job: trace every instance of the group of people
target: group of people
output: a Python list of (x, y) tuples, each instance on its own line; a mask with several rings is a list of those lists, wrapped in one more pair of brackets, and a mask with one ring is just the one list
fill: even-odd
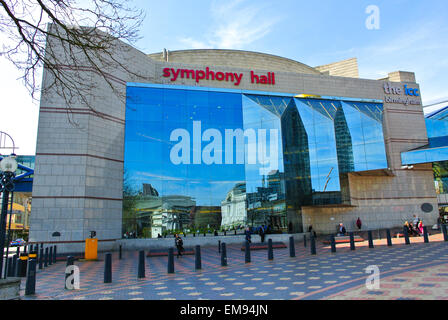
[(408, 230), (408, 234), (412, 236), (422, 236), (424, 232), (423, 228), (424, 226), (422, 221), (418, 216), (414, 215), (413, 218), (414, 218), (412, 222), (407, 221), (404, 223), (404, 227)]
[[(341, 222), (338, 226), (337, 232), (337, 236), (346, 236), (347, 232), (345, 227), (343, 223)], [(362, 222), (360, 218), (361, 217), (358, 217), (355, 223), (355, 224), (358, 229), (358, 231), (360, 231), (362, 227)]]
[[(264, 243), (265, 239), (265, 235), (270, 232), (270, 228), (264, 225), (262, 225), (255, 229), (255, 231), (260, 237), (261, 242)], [(246, 227), (244, 234), (245, 234), (245, 240), (251, 243), (251, 236), (252, 232), (250, 227)]]

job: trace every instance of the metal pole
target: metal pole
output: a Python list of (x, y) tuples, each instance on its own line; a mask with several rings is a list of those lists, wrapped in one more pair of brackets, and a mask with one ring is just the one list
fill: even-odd
[(274, 259), (273, 252), (272, 239), (268, 239), (268, 260), (272, 260)]
[[(14, 192), (11, 192), (11, 201), (9, 218), (8, 231), (7, 243), (6, 254), (7, 259), (9, 256), (9, 250), (11, 239), (11, 226), (12, 218), (13, 204)], [(6, 277), (6, 269), (5, 271), (5, 279)]]
[(410, 243), (408, 231), (409, 230), (405, 227), (403, 227), (405, 242), (406, 245), (409, 245)]
[(312, 255), (316, 255), (316, 248), (314, 236), (311, 233), (310, 238), (310, 250)]
[(31, 295), (35, 294), (36, 278), (36, 261), (35, 259), (31, 259), (28, 263), (28, 268), (27, 273), (26, 284), (25, 295)]
[(195, 250), (195, 270), (199, 270), (202, 269), (201, 260), (201, 256), (200, 245), (196, 245)]
[(289, 239), (289, 245), (290, 253), (290, 257), (295, 257), (295, 253), (294, 238), (292, 235)]
[(145, 254), (143, 250), (141, 251), (139, 251), (138, 269), (138, 279), (145, 278), (145, 265), (144, 254)]
[(250, 263), (251, 261), (250, 245), (248, 241), (246, 239), (245, 246), (245, 263)]
[(168, 253), (168, 258), (167, 273), (174, 273), (174, 252), (173, 248), (169, 248)]
[(423, 233), (424, 237), (424, 241), (425, 243), (429, 243), (428, 233), (427, 230), (426, 226), (423, 227), (424, 235)]
[[(1, 249), (0, 260), (0, 278), (3, 278), (3, 274), (4, 248), (6, 232), (6, 221), (8, 208), (9, 196), (9, 190), (5, 187), (3, 187), (2, 203), (2, 207), (0, 220), (0, 245)], [(10, 178), (8, 173), (3, 173), (1, 177), (2, 180), (6, 180)]]
[(372, 231), (370, 229), (368, 232), (368, 238), (369, 248), (374, 248), (373, 239)]
[(387, 244), (388, 246), (392, 246), (392, 241), (390, 231), (389, 229), (386, 230)]
[(226, 247), (226, 243), (222, 243), (221, 246), (222, 247), (221, 252), (221, 266), (227, 266), (227, 260)]
[(350, 232), (350, 250), (355, 250), (354, 234), (353, 232)]
[(105, 257), (104, 276), (104, 283), (111, 283), (112, 281), (112, 257), (111, 253), (106, 253)]
[(333, 236), (332, 234), (330, 239), (331, 245), (331, 252), (334, 253), (336, 252), (336, 246), (334, 234)]

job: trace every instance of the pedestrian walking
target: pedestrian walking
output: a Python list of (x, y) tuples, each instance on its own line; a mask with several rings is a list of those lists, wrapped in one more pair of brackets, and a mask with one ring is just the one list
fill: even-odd
[(251, 242), (251, 232), (249, 227), (246, 227), (245, 232), (245, 236), (246, 242), (247, 240), (250, 244)]
[(356, 226), (358, 227), (358, 230), (361, 230), (362, 225), (362, 221), (361, 220), (359, 216), (356, 222)]
[(179, 258), (179, 256), (182, 256), (182, 252), (184, 251), (183, 245), (183, 241), (181, 237), (177, 234), (175, 234), (175, 245), (177, 249), (177, 258)]
[(263, 224), (259, 229), (259, 234), (261, 241), (261, 243), (264, 243), (265, 239), (266, 229), (265, 231), (265, 227)]

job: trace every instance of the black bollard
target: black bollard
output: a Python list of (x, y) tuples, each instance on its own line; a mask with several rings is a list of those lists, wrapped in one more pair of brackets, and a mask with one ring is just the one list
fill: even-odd
[(12, 272), (11, 270), (12, 276), (13, 277), (17, 276), (17, 260), (18, 258), (17, 254), (13, 256), (12, 267)]
[(331, 245), (331, 252), (334, 253), (336, 252), (336, 246), (335, 239), (334, 235), (331, 235), (330, 239)]
[[(74, 257), (72, 256), (68, 256), (67, 259), (66, 267), (65, 278), (65, 289), (73, 289), (67, 287), (67, 281), (68, 277), (72, 275), (74, 271), (67, 272), (67, 268), (70, 266), (74, 265)], [(48, 248), (46, 248), (46, 253), (48, 250)], [(74, 284), (72, 281), (72, 285)]]
[(303, 237), (304, 247), (308, 246), (307, 245), (306, 235), (305, 233)]
[(268, 239), (268, 260), (272, 260), (274, 259), (273, 254), (272, 239)]
[(408, 231), (409, 230), (405, 227), (403, 227), (404, 236), (405, 240), (405, 244), (408, 245), (410, 244), (409, 236)]
[(9, 257), (8, 259), (7, 266), (7, 277), (13, 277), (14, 275), (14, 264), (13, 259), (14, 259), (13, 257)]
[(112, 283), (112, 257), (111, 253), (106, 253), (105, 256), (104, 275), (104, 283)]
[(201, 260), (201, 256), (200, 245), (196, 245), (195, 250), (195, 270), (199, 270), (202, 269)]
[(390, 231), (389, 229), (386, 230), (387, 244), (388, 246), (392, 246), (392, 241)]
[(47, 247), (45, 248), (44, 261), (44, 267), (45, 269), (48, 265), (48, 260), (49, 248)]
[(36, 276), (36, 259), (30, 259), (28, 263), (28, 269), (26, 281), (25, 295), (31, 295), (35, 294)]
[(57, 263), (56, 262), (57, 247), (55, 244), (53, 251), (53, 264)]
[(122, 258), (122, 245), (119, 245), (119, 260), (123, 259)]
[(169, 248), (168, 253), (168, 261), (167, 272), (170, 273), (174, 273), (174, 252), (173, 248)]
[(251, 261), (250, 244), (246, 239), (245, 246), (245, 263), (250, 263)]
[(26, 277), (27, 273), (28, 257), (29, 256), (25, 253), (21, 253), (20, 256), (17, 261), (18, 265), (17, 272), (17, 277)]
[(442, 224), (441, 227), (443, 235), (444, 241), (448, 241), (448, 239), (447, 228), (445, 224)]
[(237, 233), (236, 229), (234, 232), (234, 235), (238, 234)]
[(221, 253), (221, 242), (219, 239), (218, 244), (218, 252)]
[(290, 257), (295, 257), (295, 253), (294, 238), (292, 235), (289, 239), (289, 245), (290, 253)]
[(310, 250), (312, 255), (316, 255), (316, 251), (315, 240), (313, 235), (310, 235)]
[(51, 265), (53, 264), (53, 248), (52, 245), (49, 249), (49, 251), (48, 264)]
[(370, 229), (368, 232), (368, 238), (369, 248), (374, 248), (373, 239), (372, 231)]
[(350, 232), (350, 250), (355, 250), (354, 234), (353, 232)]
[(429, 239), (427, 230), (426, 226), (423, 226), (423, 231), (424, 241), (425, 243), (429, 243)]
[(20, 256), (20, 252), (21, 250), (19, 245), (17, 248), (17, 249), (16, 253), (18, 257)]
[(17, 258), (16, 261), (16, 273), (15, 277), (21, 277), (22, 270), (21, 269), (22, 266), (20, 258)]
[(221, 247), (221, 266), (227, 266), (227, 260), (226, 249), (226, 245), (227, 244), (223, 243), (221, 245), (222, 249)]
[(226, 236), (226, 231), (224, 231), (224, 236)]
[(196, 233), (193, 233), (193, 237), (196, 237)]
[(138, 279), (145, 278), (145, 265), (144, 254), (145, 254), (143, 250), (141, 251), (139, 251), (138, 269)]
[(43, 267), (44, 256), (43, 252), (43, 248), (41, 245), (39, 256), (38, 255), (39, 259), (39, 269), (40, 271)]

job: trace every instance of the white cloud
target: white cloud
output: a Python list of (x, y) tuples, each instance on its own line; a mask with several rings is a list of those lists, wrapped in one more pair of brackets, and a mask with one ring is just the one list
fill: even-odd
[(242, 48), (266, 36), (280, 19), (279, 17), (273, 17), (270, 13), (268, 5), (258, 3), (254, 4), (247, 4), (245, 0), (236, 0), (223, 3), (213, 0), (211, 7), (211, 13), (213, 21), (212, 27), (205, 32), (204, 39), (200, 40), (189, 37), (185, 37), (180, 39), (182, 43), (194, 49), (203, 48), (214, 48), (231, 49)]

